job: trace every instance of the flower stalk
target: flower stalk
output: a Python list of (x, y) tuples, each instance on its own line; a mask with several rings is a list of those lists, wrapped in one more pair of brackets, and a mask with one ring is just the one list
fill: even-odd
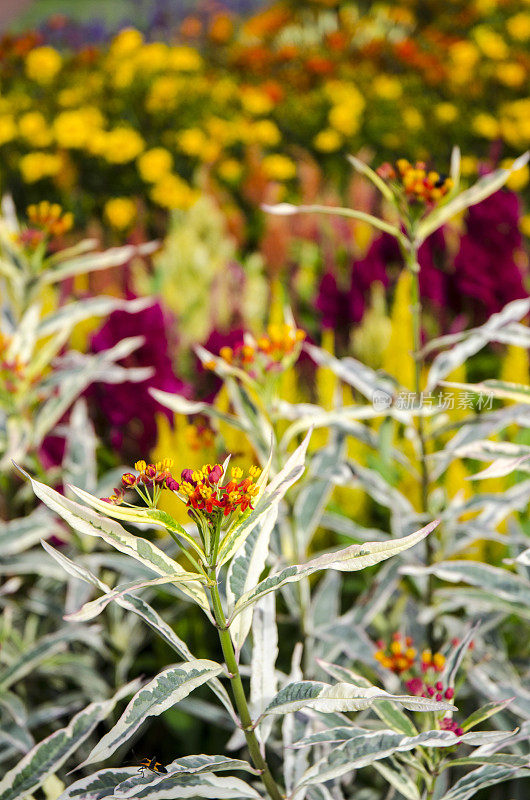
[(211, 584), (209, 588), (215, 620), (218, 629), (220, 641), (225, 661), (230, 677), (231, 686), (241, 725), (253, 764), (260, 772), (263, 783), (272, 800), (283, 800), (284, 797), (272, 775), (260, 747), (254, 728), (254, 724), (251, 717), (236, 657), (219, 594), (218, 585), (213, 568), (210, 573)]

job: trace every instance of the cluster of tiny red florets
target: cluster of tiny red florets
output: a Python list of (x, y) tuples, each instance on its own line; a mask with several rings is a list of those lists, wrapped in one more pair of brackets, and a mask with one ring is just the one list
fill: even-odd
[[(247, 337), (247, 341), (233, 348), (227, 346), (221, 348), (219, 355), (225, 362), (233, 366), (250, 371), (256, 366), (266, 371), (277, 369), (282, 362), (284, 358), (293, 354), (306, 336), (303, 330), (295, 328), (288, 324), (270, 324), (267, 329), (267, 333), (255, 340), (251, 337)], [(215, 362), (208, 362), (204, 365), (209, 369), (215, 369)]]
[(453, 185), (452, 179), (433, 170), (428, 170), (424, 161), (418, 161), (414, 165), (405, 159), (399, 159), (394, 166), (387, 162), (381, 165), (377, 170), (378, 175), (384, 180), (393, 184), (398, 190), (403, 191), (408, 202), (415, 201), (421, 201), (427, 204), (433, 205), (448, 193)]
[(142, 498), (147, 499), (142, 490), (155, 489), (159, 491), (165, 489), (175, 492), (179, 491), (179, 484), (172, 475), (170, 470), (173, 465), (173, 459), (167, 458), (162, 461), (152, 464), (148, 464), (143, 460), (136, 462), (134, 466), (138, 472), (138, 476), (132, 473), (125, 473), (122, 477), (121, 485), (114, 489), (114, 493), (108, 497), (101, 499), (112, 504), (119, 505), (124, 501), (126, 489), (136, 489)]
[(222, 465), (204, 465), (201, 470), (184, 469), (181, 474), (180, 493), (187, 497), (187, 505), (191, 508), (217, 517), (220, 511), (225, 517), (235, 511), (244, 512), (248, 509), (253, 509), (252, 502), (258, 491), (258, 487), (254, 481), (259, 477), (261, 471), (257, 466), (252, 466), (247, 477), (243, 477), (243, 470), (238, 467), (231, 467), (231, 480), (224, 485), (219, 485), (224, 474)]
[[(397, 632), (392, 635), (391, 643), (387, 644), (382, 640), (377, 641), (378, 649), (374, 655), (375, 659), (385, 668), (406, 679), (405, 684), (410, 695), (425, 697), (439, 702), (445, 700), (453, 700), (455, 690), (451, 687), (445, 687), (442, 681), (437, 679), (437, 675), (443, 671), (446, 660), (444, 655), (439, 652), (432, 653), (430, 649), (424, 649), (417, 661), (417, 652), (413, 640), (410, 636), (404, 638)], [(445, 717), (440, 722), (441, 730), (449, 730), (458, 735), (464, 733), (451, 718)]]

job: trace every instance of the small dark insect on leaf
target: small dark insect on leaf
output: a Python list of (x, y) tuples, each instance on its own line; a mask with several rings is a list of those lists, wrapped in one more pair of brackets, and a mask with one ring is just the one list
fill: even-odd
[(139, 763), (140, 765), (139, 772), (141, 772), (143, 776), (146, 769), (157, 774), (167, 774), (167, 768), (157, 760), (156, 755), (151, 758), (145, 758), (141, 759)]

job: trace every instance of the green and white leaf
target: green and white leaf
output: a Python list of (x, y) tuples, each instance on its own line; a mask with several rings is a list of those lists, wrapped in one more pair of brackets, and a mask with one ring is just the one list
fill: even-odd
[(255, 588), (241, 596), (236, 603), (231, 616), (231, 621), (246, 608), (254, 603), (267, 593), (277, 590), (286, 584), (298, 581), (318, 571), (325, 569), (333, 569), (347, 572), (356, 571), (376, 564), (408, 549), (424, 539), (439, 523), (436, 519), (420, 530), (408, 536), (383, 542), (371, 542), (360, 545), (352, 545), (342, 550), (324, 554), (301, 565), (294, 565), (286, 568), (268, 577), (259, 583)]
[(410, 710), (417, 711), (436, 711), (453, 710), (455, 707), (444, 701), (435, 701), (420, 697), (403, 695), (393, 695), (375, 686), (364, 688), (347, 683), (339, 683), (332, 685), (316, 681), (299, 681), (288, 685), (281, 689), (265, 710), (263, 714), (284, 714), (293, 712), (303, 708), (310, 708), (323, 713), (358, 711), (369, 707), (380, 699), (388, 700)]
[(172, 800), (178, 798), (215, 798), (231, 800), (231, 798), (250, 798), (254, 800), (261, 800), (259, 793), (245, 782), (235, 777), (220, 777), (211, 773), (197, 774), (178, 773), (159, 776), (147, 775), (143, 777), (129, 779), (115, 789), (113, 797), (125, 800)]
[(166, 668), (136, 693), (116, 724), (99, 742), (79, 768), (106, 759), (131, 738), (147, 718), (158, 715), (175, 705), (197, 687), (222, 673), (223, 666), (203, 658)]
[(510, 780), (518, 775), (530, 775), (530, 771), (521, 772), (517, 767), (513, 767), (491, 764), (486, 764), (461, 778), (453, 785), (451, 789), (440, 798), (440, 800), (467, 800), (472, 797), (480, 790), (490, 786)]
[(93, 703), (75, 715), (67, 727), (56, 731), (33, 747), (12, 769), (5, 773), (0, 783), (0, 800), (21, 800), (41, 786), (48, 776), (54, 774), (90, 735), (101, 721), (106, 718), (120, 700), (135, 690), (139, 682), (134, 681), (121, 688), (111, 699)]
[[(101, 538), (121, 552), (131, 556), (160, 575), (167, 577), (174, 577), (177, 583), (181, 575), (188, 575), (181, 566), (148, 540), (132, 535), (115, 521), (103, 517), (92, 510), (70, 500), (25, 473), (30, 480), (35, 494), (53, 511), (57, 513), (78, 532)], [(188, 583), (186, 578), (179, 587), (182, 592), (200, 605), (203, 610), (209, 612), (209, 604), (204, 590), (198, 581)]]
[(114, 789), (129, 778), (138, 775), (138, 767), (114, 767), (108, 769), (102, 770), (87, 777), (82, 778), (74, 783), (69, 787), (59, 796), (58, 800), (107, 800), (114, 796)]
[[(253, 715), (261, 714), (276, 693), (278, 684), (275, 667), (278, 651), (278, 631), (276, 623), (276, 610), (275, 595), (272, 593), (263, 597), (255, 607), (252, 628), (252, 636), (253, 644), (251, 661), (250, 684), (250, 702)], [(257, 732), (261, 742), (265, 743), (270, 735), (272, 724), (272, 719), (264, 719), (258, 727)]]

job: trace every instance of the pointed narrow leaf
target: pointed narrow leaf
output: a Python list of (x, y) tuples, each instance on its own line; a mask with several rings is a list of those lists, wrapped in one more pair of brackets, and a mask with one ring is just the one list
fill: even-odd
[[(517, 776), (519, 769), (514, 767), (490, 764), (486, 764), (461, 778), (455, 783), (451, 789), (440, 798), (440, 800), (467, 800), (473, 796), (480, 790), (486, 787), (507, 781)], [(525, 772), (527, 776), (530, 772)]]
[(265, 212), (281, 216), (290, 216), (301, 213), (321, 213), (334, 216), (341, 216), (366, 222), (376, 228), (390, 234), (399, 241), (406, 243), (405, 238), (401, 232), (396, 226), (367, 213), (353, 209), (338, 207), (319, 205), (301, 205), (297, 206), (286, 203), (282, 203), (275, 205), (262, 204), (262, 208)]
[(420, 697), (412, 696), (394, 696), (374, 686), (365, 688), (346, 683), (338, 683), (332, 686), (325, 683), (314, 681), (299, 681), (283, 687), (265, 710), (264, 714), (281, 714), (290, 713), (306, 707), (325, 713), (352, 711), (358, 711), (369, 707), (379, 699), (389, 700), (410, 710), (421, 711), (433, 711), (454, 710), (454, 706), (442, 701), (435, 701)]
[[(132, 535), (115, 521), (103, 517), (92, 510), (66, 498), (54, 490), (37, 481), (21, 470), (30, 480), (35, 494), (53, 511), (57, 513), (76, 530), (82, 533), (101, 538), (121, 552), (131, 556), (160, 575), (168, 577), (175, 576), (177, 580), (185, 571), (181, 566), (148, 540)], [(200, 605), (205, 611), (209, 612), (209, 604), (205, 593), (199, 582), (184, 583), (179, 587), (181, 591)]]
[(349, 572), (359, 570), (378, 563), (402, 552), (413, 546), (423, 539), (438, 525), (439, 521), (435, 520), (420, 530), (406, 537), (382, 542), (371, 542), (360, 545), (352, 545), (342, 550), (322, 555), (304, 564), (288, 567), (262, 581), (253, 589), (242, 596), (237, 602), (231, 617), (231, 621), (243, 610), (269, 592), (276, 591), (283, 585), (300, 580), (322, 569), (332, 569)]
[(117, 723), (113, 727), (100, 741), (87, 758), (78, 768), (106, 759), (115, 752), (117, 748), (129, 740), (147, 718), (159, 715), (179, 702), (198, 686), (217, 676), (223, 672), (223, 666), (214, 662), (202, 658), (165, 669), (135, 694)]
[(488, 703), (475, 711), (470, 715), (464, 721), (460, 726), (464, 732), (465, 732), (507, 707), (514, 698), (508, 698), (508, 699), (500, 701)]
[(138, 685), (139, 681), (134, 681), (121, 689), (110, 699), (93, 703), (75, 715), (68, 726), (55, 732), (39, 743), (10, 770), (5, 774), (0, 782), (0, 800), (21, 800), (40, 786), (48, 776), (54, 774), (90, 735), (96, 727), (113, 709), (118, 702), (133, 691)]
[(124, 800), (173, 800), (179, 798), (210, 798), (214, 799), (250, 798), (254, 800), (261, 800), (259, 793), (242, 780), (234, 777), (220, 777), (211, 773), (195, 774), (178, 773), (159, 776), (150, 774), (143, 777), (130, 778), (116, 788), (112, 797)]
[(138, 767), (118, 768), (115, 767), (99, 771), (87, 777), (82, 778), (74, 783), (69, 787), (59, 796), (58, 800), (107, 800), (114, 796), (114, 789), (129, 778), (138, 775)]

